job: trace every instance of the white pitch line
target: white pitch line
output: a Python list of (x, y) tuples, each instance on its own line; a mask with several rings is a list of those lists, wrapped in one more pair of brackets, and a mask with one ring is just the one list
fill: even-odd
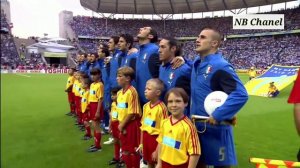
[(30, 77), (32, 76), (21, 74), (15, 74), (17, 75), (26, 77)]

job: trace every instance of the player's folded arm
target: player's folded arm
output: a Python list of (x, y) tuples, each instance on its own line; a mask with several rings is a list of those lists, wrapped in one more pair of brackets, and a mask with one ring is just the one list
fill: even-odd
[(233, 76), (237, 74), (228, 72), (224, 70), (219, 70), (214, 73), (214, 74), (211, 80), (211, 89), (214, 91), (222, 91), (228, 94), (228, 97), (224, 104), (220, 107), (215, 110), (212, 115), (215, 120), (219, 122), (222, 121), (227, 120), (231, 120), (234, 116), (242, 107), (246, 102), (248, 98), (248, 95), (243, 85), (239, 80), (237, 76)]

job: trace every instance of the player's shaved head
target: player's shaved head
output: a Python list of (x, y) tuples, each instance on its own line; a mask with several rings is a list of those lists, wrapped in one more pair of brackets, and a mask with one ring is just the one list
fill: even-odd
[(202, 30), (210, 30), (212, 32), (211, 35), (212, 40), (216, 40), (218, 43), (218, 48), (220, 45), (222, 40), (222, 36), (220, 32), (221, 31), (219, 31), (216, 29), (212, 27), (207, 27)]

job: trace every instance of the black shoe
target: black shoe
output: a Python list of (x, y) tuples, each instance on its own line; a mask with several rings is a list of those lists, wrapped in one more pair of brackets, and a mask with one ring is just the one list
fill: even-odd
[(89, 149), (94, 148), (95, 148), (95, 145), (91, 145), (89, 148)]
[(125, 166), (124, 162), (120, 161), (120, 162), (116, 164), (116, 168), (121, 168), (125, 167)]
[(72, 116), (72, 112), (68, 112), (70, 113), (66, 113), (65, 115), (70, 116)]
[(84, 140), (88, 140), (92, 138), (92, 136), (88, 136), (86, 135), (81, 139)]
[(80, 132), (81, 131), (85, 131), (85, 127), (79, 127)]
[(77, 125), (79, 127), (81, 127), (85, 125), (82, 123), (77, 122), (79, 121), (75, 121), (75, 125)]
[(100, 148), (94, 147), (92, 148), (90, 148), (86, 151), (89, 152), (94, 152), (101, 151), (101, 146)]
[(119, 163), (119, 160), (116, 160), (114, 157), (111, 161), (110, 160), (108, 164), (111, 165)]

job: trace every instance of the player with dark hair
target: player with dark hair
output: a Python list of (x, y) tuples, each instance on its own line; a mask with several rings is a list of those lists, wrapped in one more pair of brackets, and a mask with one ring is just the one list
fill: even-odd
[(119, 49), (122, 53), (122, 61), (121, 66), (128, 66), (132, 68), (133, 68), (134, 72), (136, 69), (136, 59), (138, 55), (137, 52), (131, 52), (129, 51), (133, 49), (134, 37), (128, 34), (121, 34), (120, 36), (118, 45)]
[[(156, 43), (158, 39), (158, 35), (156, 31), (151, 27), (142, 27), (144, 28), (140, 28), (139, 32), (137, 36), (137, 37), (139, 41), (139, 50), (138, 54), (139, 54), (136, 61), (136, 70), (137, 68), (136, 75), (136, 87), (140, 97), (141, 104), (144, 105), (147, 101), (144, 94), (144, 89), (148, 80), (152, 78), (158, 78), (159, 76), (159, 68), (161, 64), (159, 60), (159, 48)], [(172, 68), (177, 68), (181, 66), (184, 62), (183, 58), (182, 57), (178, 57), (171, 62), (172, 66)]]
[(136, 69), (138, 69), (138, 71), (136, 71), (136, 79), (137, 85), (136, 87), (140, 97), (141, 103), (142, 105), (146, 103), (147, 99), (145, 98), (144, 91), (146, 84), (147, 81), (151, 78), (158, 78), (159, 74), (159, 69), (160, 63), (158, 53), (158, 46), (154, 43), (156, 43), (158, 38), (157, 33), (153, 28), (149, 27), (142, 27), (144, 28), (140, 28), (140, 30), (137, 36), (139, 43), (140, 47), (139, 48), (139, 54), (137, 58), (136, 65)]
[(112, 56), (109, 62), (110, 62), (110, 72), (109, 76), (110, 86), (111, 88), (118, 87), (118, 84), (116, 79), (117, 77), (117, 70), (121, 67), (122, 59), (121, 54), (119, 50), (117, 45), (119, 41), (119, 37), (117, 36), (112, 36), (109, 40), (108, 44), (108, 48)]
[(172, 88), (174, 87), (178, 87), (183, 88), (189, 95), (190, 93), (190, 85), (191, 71), (191, 67), (185, 63), (181, 66), (176, 69), (173, 69), (171, 65), (172, 60), (174, 59), (176, 55), (181, 55), (181, 49), (177, 42), (178, 41), (173, 38), (169, 37), (166, 37), (161, 40), (159, 44), (159, 60), (163, 63), (160, 65), (159, 74), (159, 79), (161, 79), (164, 83), (167, 91)]
[[(109, 78), (110, 72), (110, 64), (105, 62), (104, 60), (110, 55), (108, 48), (108, 44), (107, 46), (105, 43), (101, 43), (99, 44), (98, 53), (99, 57), (98, 59), (98, 63), (101, 69), (102, 75), (102, 79), (104, 86), (104, 98), (103, 102), (104, 110), (104, 118), (103, 123), (105, 127), (108, 127), (109, 125), (109, 115), (111, 107), (111, 97), (110, 93), (111, 89)], [(108, 142), (104, 142), (104, 144), (110, 143)]]

